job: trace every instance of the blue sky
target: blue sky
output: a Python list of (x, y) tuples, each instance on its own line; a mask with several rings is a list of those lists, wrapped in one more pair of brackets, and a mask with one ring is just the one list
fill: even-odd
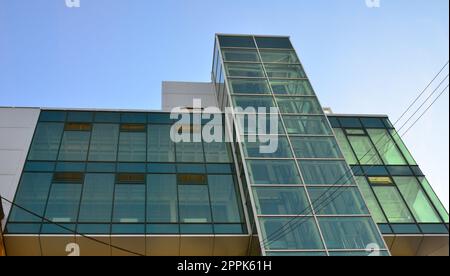
[[(67, 9), (64, 0), (0, 0), (0, 106), (93, 107), (103, 108), (160, 109), (161, 80), (209, 81), (214, 33), (241, 33), (290, 35), (323, 106), (331, 106), (336, 113), (386, 113), (394, 121), (449, 58), (449, 0), (380, 0), (380, 8), (369, 9), (363, 0), (228, 0), (224, 1), (202, 0), (81, 0), (81, 8)], [(443, 97), (423, 119), (404, 139), (448, 209), (449, 195), (449, 101), (447, 92)]]

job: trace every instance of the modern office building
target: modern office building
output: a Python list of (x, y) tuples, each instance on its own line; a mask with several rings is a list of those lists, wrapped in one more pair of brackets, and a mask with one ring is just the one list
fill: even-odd
[[(89, 110), (34, 108), (0, 108), (0, 193), (5, 216), (2, 220), (3, 238), (7, 255), (183, 255), (279, 256), (448, 255), (448, 213), (386, 116), (325, 114), (288, 37), (233, 35), (215, 35), (211, 83), (163, 82), (162, 111), (128, 110)], [(203, 134), (213, 133), (225, 139), (207, 140)], [(189, 141), (175, 141), (173, 136), (187, 134)], [(275, 140), (277, 147), (271, 151), (261, 150)], [(183, 108), (176, 117), (171, 116), (176, 107)], [(195, 99), (201, 99), (202, 107), (197, 106)], [(254, 113), (251, 108), (263, 108)]]

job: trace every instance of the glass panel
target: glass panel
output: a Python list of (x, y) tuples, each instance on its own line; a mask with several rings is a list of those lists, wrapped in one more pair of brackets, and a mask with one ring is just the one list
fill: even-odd
[(253, 37), (247, 36), (223, 36), (219, 35), (219, 42), (221, 47), (237, 47), (252, 48), (256, 48)]
[(138, 132), (121, 132), (120, 134), (118, 159), (122, 162), (146, 162), (146, 133)]
[(185, 173), (190, 174), (188, 173), (197, 174), (205, 174), (206, 172), (206, 170), (204, 164), (177, 164), (176, 169), (177, 167), (177, 171), (180, 175), (180, 173)]
[(93, 118), (93, 113), (91, 112), (69, 112), (68, 114), (67, 121), (70, 122), (92, 122)]
[(232, 175), (208, 175), (208, 182), (210, 194), (213, 219), (214, 223), (238, 223), (242, 222), (241, 211), (239, 207), (241, 202), (238, 199), (236, 188)]
[(175, 144), (171, 141), (170, 137), (171, 125), (148, 125), (148, 155), (147, 160), (150, 162), (175, 162)]
[(122, 113), (121, 116), (121, 122), (124, 123), (130, 123), (143, 124), (147, 123), (147, 115), (144, 113)]
[(361, 118), (361, 121), (365, 128), (385, 128), (385, 126), (383, 122), (380, 118)]
[(356, 181), (362, 194), (367, 205), (372, 215), (372, 216), (376, 223), (387, 223), (387, 221), (380, 206), (377, 201), (375, 196), (370, 186), (365, 177), (361, 176), (356, 176)]
[(342, 157), (335, 139), (331, 137), (292, 137), (291, 141), (297, 158), (340, 158)]
[(257, 51), (253, 50), (235, 49), (224, 49), (222, 52), (223, 57), (225, 61), (232, 61), (251, 62), (260, 62), (259, 57)]
[(283, 37), (255, 37), (255, 39), (259, 48), (274, 48), (287, 49), (291, 49), (293, 48), (291, 43), (290, 42), (289, 38)]
[(45, 217), (50, 220), (57, 223), (69, 223), (77, 221), (80, 200), (82, 185), (78, 184), (53, 184), (49, 195), (48, 202), (46, 210)]
[(351, 252), (345, 251), (339, 251), (337, 252), (330, 252), (330, 256), (335, 257), (366, 257), (371, 256), (386, 257), (390, 256), (389, 252), (387, 251), (372, 252), (368, 251), (349, 251)]
[(235, 94), (270, 94), (270, 90), (268, 85), (266, 81), (265, 80), (249, 79), (230, 79), (229, 82), (230, 93)]
[(68, 161), (85, 161), (87, 158), (87, 154), (89, 145), (89, 141), (91, 132), (83, 131), (66, 131), (64, 133), (58, 159)]
[(254, 189), (254, 193), (257, 211), (258, 211), (258, 214), (265, 215), (304, 215), (310, 214), (311, 210), (307, 196), (304, 188), (297, 187), (289, 188), (263, 188), (259, 187)]
[(185, 223), (206, 223), (211, 222), (211, 209), (208, 192), (208, 186), (204, 185), (178, 185), (179, 203), (179, 208), (180, 222)]
[(308, 80), (270, 80), (270, 83), (274, 94), (279, 95), (290, 95), (309, 96), (313, 96), (314, 94), (313, 90)]
[(66, 112), (58, 111), (41, 111), (39, 119), (39, 121), (60, 122), (64, 122), (66, 119)]
[(392, 176), (412, 176), (414, 175), (409, 166), (388, 166), (387, 168), (389, 172)]
[(225, 63), (225, 67), (227, 76), (232, 77), (250, 77), (261, 78), (265, 77), (262, 65), (249, 63), (248, 64), (242, 63)]
[(207, 164), (208, 163), (231, 163), (232, 158), (231, 157), (231, 153), (229, 149), (229, 147), (227, 143), (217, 142), (213, 142), (209, 143), (205, 142), (203, 143), (205, 154)]
[(352, 215), (363, 214), (361, 215), (370, 214), (359, 191), (357, 188), (344, 187), (338, 188), (331, 188), (328, 187), (324, 188), (309, 188), (308, 191), (311, 197), (316, 213), (322, 215)]
[(364, 136), (348, 136), (348, 139), (361, 165), (377, 165), (382, 164), (382, 162), (378, 155), (369, 138), (370, 137)]
[(275, 107), (276, 106), (274, 102), (272, 97), (260, 97), (254, 96), (250, 97), (246, 96), (233, 96), (234, 107), (236, 108), (240, 108), (245, 109), (249, 107), (254, 108), (254, 112), (258, 112), (260, 108), (264, 108), (265, 113), (269, 113), (271, 107)]
[(160, 174), (152, 174), (147, 176), (147, 222), (156, 223), (174, 223), (178, 222), (178, 203), (177, 186), (176, 175), (172, 175), (168, 174), (164, 175)]
[(400, 151), (396, 146), (396, 145), (389, 134), (386, 129), (367, 129), (368, 133), (378, 150), (378, 151), (386, 165), (407, 165), (407, 164), (402, 155)]
[(298, 59), (296, 54), (295, 51), (290, 51), (282, 50), (284, 51), (268, 50), (261, 50), (260, 52), (262, 59), (263, 62), (268, 63), (274, 62), (275, 63), (300, 63), (299, 59)]
[(120, 113), (116, 112), (96, 112), (95, 115), (95, 122), (102, 123), (120, 123)]
[(322, 249), (323, 247), (318, 229), (313, 218), (261, 218), (260, 221), (263, 235), (267, 240), (265, 243), (266, 248), (271, 250), (292, 249), (303, 249), (307, 250), (314, 249)]
[(437, 196), (427, 179), (424, 177), (420, 177), (419, 180), (421, 183), (422, 187), (425, 191), (431, 200), (433, 204), (437, 209), (439, 212), (445, 223), (449, 223), (449, 217), (448, 213), (446, 209), (443, 205), (440, 200)]
[(371, 218), (319, 218), (319, 224), (322, 230), (328, 249), (366, 249), (371, 244), (377, 244), (381, 248), (385, 248), (384, 243), (378, 231), (377, 227)]
[(94, 124), (92, 134), (91, 142), (89, 150), (89, 161), (116, 161), (117, 157), (117, 147), (119, 136), (119, 126), (112, 124)]
[(408, 206), (414, 215), (417, 222), (422, 223), (440, 223), (441, 221), (438, 214), (435, 211), (432, 205), (425, 194), (416, 178), (414, 177), (394, 177), (394, 180)]
[(342, 129), (338, 128), (335, 128), (334, 131), (341, 150), (342, 150), (344, 156), (347, 162), (352, 165), (358, 164), (358, 162), (348, 141)]
[(107, 223), (111, 222), (115, 175), (113, 174), (87, 174), (85, 180), (81, 202), (79, 218), (79, 222), (102, 223)]
[(362, 125), (359, 119), (357, 118), (352, 118), (340, 117), (339, 119), (340, 123), (343, 128), (362, 128)]
[(352, 172), (345, 161), (308, 161), (299, 161), (300, 168), (303, 174), (305, 180), (305, 184), (316, 185), (326, 184), (330, 185), (341, 184), (354, 184), (353, 176)]
[[(255, 142), (250, 142), (247, 136), (241, 139), (244, 141), (244, 145), (245, 156), (251, 158), (292, 158), (292, 153), (287, 138), (282, 136), (257, 136)], [(277, 146), (275, 152), (271, 153), (263, 153), (262, 150), (270, 150), (273, 145)], [(273, 144), (269, 144), (269, 142), (262, 142), (258, 140), (262, 139), (269, 141)]]
[(392, 223), (409, 223), (414, 222), (414, 220), (403, 200), (401, 196), (395, 187), (389, 186), (374, 186), (373, 189), (388, 219)]
[[(43, 216), (52, 178), (52, 174), (46, 173), (24, 173), (20, 182), (16, 196), (14, 201), (17, 205), (38, 215)], [(40, 222), (41, 218), (36, 216), (17, 207), (13, 206), (9, 217), (9, 221), (20, 222)]]
[(65, 125), (61, 123), (39, 123), (36, 129), (35, 134), (28, 158), (28, 160), (56, 160), (63, 131)]
[(287, 130), (289, 134), (317, 135), (331, 135), (332, 133), (327, 121), (325, 117), (321, 116), (289, 116), (285, 115), (283, 117)]
[(247, 163), (249, 167), (249, 172), (252, 183), (250, 184), (286, 184), (297, 185), (302, 184), (296, 167), (294, 161), (287, 161), (265, 160), (248, 160)]
[(213, 225), (211, 224), (181, 224), (180, 227), (180, 233), (183, 234), (213, 234), (214, 230), (213, 229)]
[(390, 132), (390, 133), (396, 143), (403, 154), (403, 155), (407, 160), (409, 165), (417, 165), (416, 161), (414, 159), (409, 151), (401, 138), (397, 132), (393, 129), (388, 131)]
[(145, 185), (137, 184), (115, 184), (114, 210), (113, 221), (121, 223), (140, 223), (145, 222)]
[(318, 102), (315, 97), (277, 97), (277, 102), (281, 113), (300, 114), (316, 114), (320, 115), (323, 113), (322, 108)]
[(178, 142), (180, 143), (176, 143), (176, 158), (177, 162), (198, 162), (203, 163), (204, 161), (203, 147), (201, 142)]
[(293, 79), (297, 79), (306, 78), (306, 76), (301, 66), (299, 65), (291, 65), (269, 64), (265, 64), (266, 73), (269, 78), (274, 78)]
[[(236, 115), (237, 119), (237, 123), (240, 129), (239, 133), (248, 134), (256, 134), (261, 135), (271, 130), (271, 127), (275, 129), (275, 123), (277, 123), (278, 129), (278, 134), (285, 134), (282, 125), (281, 117), (276, 114), (268, 114), (265, 116), (256, 116), (256, 114), (245, 114), (245, 115), (241, 113)], [(265, 131), (263, 131), (263, 127), (259, 128), (259, 124), (261, 123), (263, 124), (262, 120), (266, 120)], [(254, 123), (250, 128), (249, 123)], [(278, 119), (278, 123), (274, 121)]]

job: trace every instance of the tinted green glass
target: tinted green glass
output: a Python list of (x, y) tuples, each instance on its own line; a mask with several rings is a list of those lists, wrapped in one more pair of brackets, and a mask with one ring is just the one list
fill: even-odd
[(174, 223), (178, 222), (178, 201), (177, 188), (176, 175), (172, 174), (152, 174), (147, 176), (147, 222), (158, 223)]
[(342, 150), (344, 156), (347, 162), (352, 165), (358, 164), (358, 162), (347, 139), (342, 129), (338, 128), (335, 128), (334, 131), (341, 150)]
[(264, 66), (266, 70), (267, 76), (270, 78), (295, 79), (299, 79), (306, 78), (306, 74), (304, 73), (303, 68), (299, 65), (293, 65), (269, 64), (265, 64)]
[(86, 131), (65, 131), (63, 137), (59, 154), (58, 160), (69, 161), (85, 161), (87, 158), (89, 143), (91, 133)]
[[(278, 128), (278, 134), (285, 134), (282, 125), (281, 118), (276, 114), (272, 116), (268, 114), (265, 116), (257, 115), (256, 113), (252, 114), (246, 113), (248, 114), (236, 114), (237, 119), (237, 123), (240, 129), (240, 134), (256, 134), (261, 135), (268, 132), (272, 129)], [(259, 124), (263, 125), (260, 128)], [(264, 119), (266, 124), (264, 125)]]
[(348, 139), (358, 159), (360, 164), (365, 165), (378, 165), (382, 164), (382, 162), (371, 142), (368, 136), (348, 136)]
[(180, 143), (176, 143), (176, 158), (177, 162), (199, 162), (203, 163), (204, 159), (203, 146), (201, 142), (178, 142)]
[(393, 129), (389, 130), (389, 131), (392, 137), (396, 143), (403, 155), (407, 160), (408, 164), (413, 165), (417, 165), (416, 161), (414, 159), (404, 143), (401, 138), (399, 134)]
[(227, 76), (232, 77), (244, 77), (261, 78), (265, 76), (264, 73), (263, 69), (261, 64), (243, 63), (225, 63), (225, 68)]
[(347, 165), (345, 161), (314, 161), (304, 160), (299, 162), (300, 168), (303, 174), (305, 180), (305, 184), (316, 185), (320, 185), (327, 184), (325, 185), (346, 184), (354, 184), (353, 175), (351, 170)]
[(316, 114), (320, 115), (323, 113), (322, 108), (318, 102), (315, 97), (277, 97), (277, 102), (281, 113), (300, 114)]
[[(250, 142), (249, 137), (243, 137), (242, 139), (244, 142), (244, 151), (246, 157), (263, 158), (292, 158), (292, 154), (287, 138), (283, 136), (259, 136)], [(263, 138), (264, 142), (261, 141)]]
[(264, 215), (294, 215), (309, 214), (311, 210), (310, 208), (308, 199), (304, 188), (297, 187), (291, 188), (265, 188), (259, 187), (253, 189), (257, 210), (259, 214)]
[(234, 107), (236, 108), (239, 107), (243, 109), (249, 108), (254, 108), (254, 112), (259, 112), (260, 108), (263, 108), (263, 112), (265, 113), (269, 113), (271, 107), (275, 107), (276, 106), (274, 102), (272, 97), (248, 96), (233, 96)]
[(93, 128), (92, 133), (91, 141), (89, 149), (89, 161), (116, 161), (117, 157), (117, 153), (119, 134), (119, 125), (111, 124), (94, 124)]
[(372, 188), (373, 189), (381, 205), (383, 210), (387, 217), (390, 223), (410, 223), (414, 222), (414, 220), (408, 209), (401, 196), (395, 187), (389, 186), (377, 186)]
[(255, 37), (255, 39), (259, 48), (274, 48), (287, 49), (291, 49), (293, 48), (289, 38), (283, 37)]
[(286, 184), (297, 185), (302, 184), (296, 167), (294, 161), (260, 160), (248, 160), (247, 163), (249, 167), (249, 172), (252, 183), (250, 184)]
[(119, 147), (118, 160), (122, 162), (146, 162), (146, 155), (147, 151), (146, 146), (146, 133), (138, 132), (121, 132), (120, 134)]
[(82, 185), (78, 184), (53, 184), (48, 198), (47, 209), (46, 207), (45, 218), (46, 218), (54, 222), (61, 223), (72, 223), (77, 221), (80, 200)]
[(148, 133), (147, 137), (148, 141), (147, 156), (147, 160), (150, 162), (175, 162), (175, 144), (172, 142), (170, 137), (171, 125), (148, 125)]
[(92, 122), (93, 120), (93, 113), (91, 112), (69, 112), (67, 117), (67, 121), (70, 122)]
[(299, 60), (296, 55), (295, 51), (288, 51), (284, 50), (280, 51), (274, 50), (261, 50), (260, 52), (262, 59), (263, 62), (268, 63), (292, 63), (296, 64), (301, 62)]
[(239, 207), (240, 206), (235, 184), (232, 175), (209, 175), (208, 180), (209, 190), (211, 203), (212, 213), (214, 223), (239, 223), (243, 221)]
[(323, 247), (318, 229), (313, 218), (289, 218), (260, 218), (261, 227), (263, 232), (263, 236), (268, 237), (268, 239), (265, 243), (265, 248), (273, 250), (292, 249), (303, 249), (307, 250), (316, 249), (322, 249)]
[(339, 149), (335, 139), (331, 137), (291, 137), (291, 141), (297, 158), (341, 158), (342, 156)]
[(425, 193), (422, 189), (419, 183), (415, 177), (394, 177), (394, 180), (407, 204), (414, 216), (417, 222), (422, 223), (438, 223), (442, 222), (439, 216), (434, 209), (432, 205), (428, 199)]
[(440, 200), (437, 196), (427, 179), (424, 177), (420, 177), (419, 180), (423, 188), (431, 200), (434, 206), (436, 207), (445, 223), (449, 223), (449, 217), (448, 213), (446, 209), (443, 205)]
[(309, 96), (313, 96), (314, 94), (313, 90), (308, 80), (279, 80), (271, 79), (270, 84), (272, 88), (274, 94), (279, 95), (288, 95)]
[(361, 176), (356, 176), (358, 177), (355, 177), (360, 190), (369, 209), (372, 215), (372, 216), (376, 223), (387, 223), (387, 219), (386, 219), (380, 206), (377, 201), (375, 196), (370, 186), (365, 177)]
[(48, 173), (24, 173), (18, 188), (14, 202), (19, 206), (37, 215), (36, 216), (16, 206), (13, 206), (9, 217), (9, 221), (18, 222), (40, 222), (45, 210), (49, 190), (52, 179), (52, 174)]
[(207, 223), (211, 222), (211, 208), (208, 191), (208, 186), (204, 185), (178, 185), (179, 205), (179, 214), (181, 223)]
[(224, 59), (224, 61), (231, 61), (250, 62), (260, 62), (258, 54), (256, 50), (233, 49), (225, 49), (223, 50), (222, 51), (222, 55)]
[(344, 187), (338, 188), (333, 188), (326, 187), (322, 188), (309, 188), (308, 191), (311, 197), (316, 213), (322, 215), (363, 215), (370, 214), (359, 191), (357, 188)]
[(145, 185), (135, 184), (115, 184), (114, 202), (113, 217), (113, 222), (120, 223), (140, 223), (145, 222)]
[(58, 153), (59, 148), (64, 127), (64, 124), (60, 123), (39, 123), (36, 129), (34, 138), (31, 147), (28, 158), (28, 160), (56, 160)]
[(286, 128), (289, 134), (293, 134), (316, 135), (331, 135), (332, 133), (327, 121), (325, 117), (321, 116), (295, 116), (289, 115), (291, 116), (284, 115), (283, 117), (284, 123), (285, 121)]
[(247, 36), (221, 36), (220, 34), (219, 38), (219, 42), (221, 47), (242, 47), (255, 48), (255, 45), (253, 37)]
[(366, 249), (369, 244), (377, 244), (382, 249), (385, 247), (384, 242), (379, 234), (377, 227), (371, 218), (362, 218), (351, 217), (347, 218), (318, 218), (321, 229), (328, 249)]
[(80, 222), (99, 223), (106, 223), (111, 222), (113, 198), (115, 175), (113, 174), (86, 174), (83, 190), (78, 221)]
[(230, 93), (235, 94), (270, 94), (270, 90), (268, 85), (266, 81), (265, 80), (251, 79), (230, 79), (229, 82)]
[(232, 158), (231, 153), (229, 149), (229, 145), (227, 143), (217, 142), (213, 142), (209, 143), (205, 142), (203, 143), (205, 154), (206, 162), (209, 163), (231, 163)]
[(402, 155), (400, 151), (396, 146), (395, 142), (394, 142), (386, 129), (367, 129), (367, 130), (379, 153), (385, 164), (390, 165), (407, 165), (407, 164)]

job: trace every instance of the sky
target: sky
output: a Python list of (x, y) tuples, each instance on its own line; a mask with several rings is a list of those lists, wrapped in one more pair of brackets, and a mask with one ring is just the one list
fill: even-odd
[[(394, 122), (449, 59), (449, 0), (379, 0), (379, 8), (369, 8), (364, 0), (168, 0), (160, 1), (138, 0), (80, 0), (80, 8), (67, 8), (64, 0), (0, 0), (0, 106), (150, 109), (161, 109), (161, 81), (210, 81), (214, 33), (289, 35), (322, 104), (332, 108), (335, 113), (354, 113), (387, 114)], [(406, 136), (404, 140), (446, 207), (449, 207), (449, 95), (448, 91)], [(447, 67), (442, 76), (448, 74)]]

